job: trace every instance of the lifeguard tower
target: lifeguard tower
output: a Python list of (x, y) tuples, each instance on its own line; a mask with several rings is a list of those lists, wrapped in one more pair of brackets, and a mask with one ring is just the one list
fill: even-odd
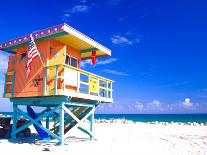
[[(32, 63), (30, 76), (27, 78), (26, 68), (28, 59), (27, 56), (30, 34), (24, 36), (4, 43), (0, 44), (0, 49), (6, 52), (14, 53), (14, 56), (9, 56), (8, 69), (6, 73), (4, 91), (3, 97), (9, 98), (13, 105), (13, 122), (11, 135), (14, 140), (17, 134), (31, 125), (33, 124), (41, 138), (51, 137), (58, 140), (59, 144), (63, 144), (65, 140), (69, 135), (72, 128), (77, 128), (89, 135), (92, 140), (93, 136), (93, 124), (95, 108), (102, 103), (109, 103), (113, 102), (112, 95), (112, 80), (94, 74), (81, 69), (80, 70), (81, 61), (95, 57), (111, 56), (111, 51), (107, 48), (66, 24), (61, 24), (59, 25), (36, 31), (32, 33), (35, 43), (39, 52), (40, 58), (35, 58)], [(17, 128), (16, 125), (17, 120), (21, 119), (22, 117), (30, 121)], [(37, 114), (30, 106), (42, 107), (43, 111)], [(90, 122), (89, 130), (83, 122), (87, 118)], [(54, 121), (54, 126), (48, 123), (52, 120)], [(40, 121), (46, 120), (45, 125)], [(27, 111), (23, 110), (25, 107)]]

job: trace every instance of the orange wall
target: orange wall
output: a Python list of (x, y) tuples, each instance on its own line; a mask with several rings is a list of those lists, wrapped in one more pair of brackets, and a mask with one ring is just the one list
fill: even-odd
[[(44, 67), (41, 62), (39, 57), (36, 57), (33, 61), (31, 65), (31, 71), (30, 76), (28, 79), (26, 76), (26, 67), (27, 61), (24, 59), (20, 62), (22, 52), (23, 53), (27, 53), (28, 49), (28, 46), (18, 47), (16, 56), (13, 56), (9, 58), (8, 69), (8, 71), (14, 71), (15, 73), (15, 77), (14, 96), (12, 97), (21, 97), (38, 96), (42, 96), (43, 91), (44, 79)], [(65, 62), (65, 57), (66, 53), (69, 55), (74, 57), (78, 59), (79, 65), (80, 67), (81, 56), (79, 51), (73, 48), (68, 45), (66, 45), (59, 41), (52, 39), (51, 39), (39, 42), (36, 43), (39, 53), (43, 55), (42, 60), (42, 61), (46, 66), (48, 59), (49, 61), (48, 65), (64, 64)], [(52, 85), (48, 86), (48, 88), (51, 87), (50, 89), (54, 89), (53, 80)], [(38, 86), (34, 85), (36, 84), (38, 79), (40, 80)], [(9, 86), (8, 85), (7, 92), (8, 94), (10, 90)], [(59, 75), (64, 73), (60, 73), (63, 70), (59, 69), (59, 74)], [(56, 51), (58, 54), (55, 58), (54, 54)], [(47, 76), (52, 75), (51, 71)], [(62, 88), (62, 84), (57, 84), (60, 85)], [(13, 64), (13, 61), (15, 61), (15, 64)], [(49, 84), (49, 81), (46, 82)]]

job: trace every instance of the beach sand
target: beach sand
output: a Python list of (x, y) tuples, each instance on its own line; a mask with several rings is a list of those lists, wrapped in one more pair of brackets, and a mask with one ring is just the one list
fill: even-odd
[(86, 135), (76, 129), (72, 131), (70, 137), (66, 140), (66, 144), (63, 146), (56, 146), (55, 143), (35, 142), (27, 142), (21, 141), (14, 143), (7, 140), (0, 140), (0, 150), (1, 154), (19, 154), (23, 155), (40, 154), (58, 154), (62, 155), (67, 154), (74, 155), (83, 154), (98, 155), (102, 154), (107, 155), (112, 154), (123, 155), (154, 154), (207, 154), (207, 128), (206, 124), (190, 123), (143, 123), (139, 122), (135, 123), (127, 121), (120, 120), (112, 121), (99, 121), (101, 120), (95, 122), (94, 126), (94, 130), (95, 140), (90, 141)]

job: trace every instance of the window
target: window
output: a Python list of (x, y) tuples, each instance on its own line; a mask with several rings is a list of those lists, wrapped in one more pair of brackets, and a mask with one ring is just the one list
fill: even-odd
[(77, 60), (76, 58), (71, 57), (71, 64), (70, 65), (77, 68), (78, 65)]
[(70, 65), (70, 61), (69, 63), (70, 60), (70, 57), (67, 55), (66, 54), (66, 59), (65, 64)]
[(27, 57), (26, 56), (27, 54), (26, 53), (22, 53), (21, 56), (20, 60), (18, 61), (21, 62), (22, 62), (23, 59), (27, 60), (26, 59)]
[(78, 62), (77, 58), (72, 57), (68, 55), (66, 55), (66, 57), (65, 64), (68, 65), (72, 66), (77, 68), (78, 66)]
[(21, 55), (21, 59), (24, 59), (22, 58), (26, 57), (26, 53), (22, 53)]

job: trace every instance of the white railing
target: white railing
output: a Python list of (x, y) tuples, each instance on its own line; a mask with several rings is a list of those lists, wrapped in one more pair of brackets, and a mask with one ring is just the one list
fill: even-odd
[(78, 97), (91, 98), (96, 97), (94, 98), (108, 99), (108, 101), (112, 102), (112, 91), (113, 93), (112, 84), (114, 81), (103, 77), (83, 70), (67, 65), (63, 64), (59, 64), (57, 65), (49, 66), (45, 67), (44, 80), (44, 88), (43, 95), (60, 95), (75, 94), (77, 98)]

